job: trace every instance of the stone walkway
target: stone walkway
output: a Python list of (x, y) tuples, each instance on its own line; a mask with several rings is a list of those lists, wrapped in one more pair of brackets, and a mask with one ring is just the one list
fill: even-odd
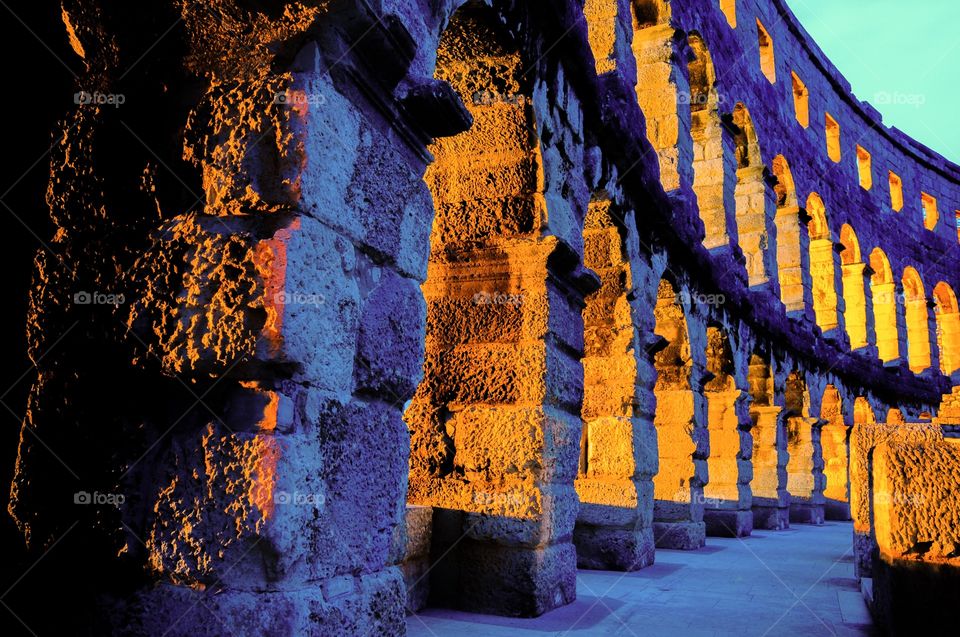
[(618, 635), (627, 637), (814, 636), (863, 636), (876, 634), (853, 576), (851, 548), (852, 524), (832, 522), (820, 527), (797, 525), (784, 532), (758, 531), (745, 540), (708, 538), (708, 547), (698, 552), (657, 550), (655, 566), (633, 573), (581, 570), (578, 575), (578, 601), (534, 619), (502, 618), (429, 608), (406, 620), (410, 637), (455, 637), (537, 635)]

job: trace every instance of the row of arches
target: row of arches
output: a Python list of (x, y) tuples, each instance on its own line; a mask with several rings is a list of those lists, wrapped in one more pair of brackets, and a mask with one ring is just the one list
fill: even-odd
[[(671, 103), (688, 102), (692, 145), (692, 190), (704, 229), (704, 247), (721, 254), (736, 245), (742, 254), (749, 286), (766, 286), (778, 294), (789, 315), (800, 317), (812, 311), (812, 318), (826, 336), (848, 341), (852, 350), (873, 346), (884, 363), (903, 358), (916, 374), (934, 366), (932, 346), (936, 346), (940, 371), (948, 375), (960, 369), (960, 322), (954, 290), (945, 282), (936, 283), (929, 303), (921, 276), (915, 267), (906, 266), (899, 279), (894, 279), (886, 254), (878, 246), (864, 262), (854, 227), (844, 223), (838, 237), (832, 232), (826, 205), (818, 193), (811, 193), (801, 205), (787, 158), (777, 154), (769, 170), (762, 161), (760, 143), (747, 106), (738, 101), (727, 115), (721, 113), (712, 58), (702, 36), (694, 31), (686, 39), (688, 100), (678, 99)], [(683, 95), (683, 82), (664, 70), (657, 90), (646, 81), (637, 94), (644, 112), (650, 114), (647, 130), (659, 132), (649, 138), (660, 154), (661, 171), (671, 174), (662, 184), (668, 189), (681, 183), (682, 178), (665, 169), (670, 147), (682, 150), (683, 143), (675, 134), (679, 127), (671, 123), (669, 136), (662, 135), (663, 125), (679, 118), (684, 113), (665, 113), (651, 102), (667, 90)], [(646, 12), (661, 17), (660, 21), (635, 22), (636, 36), (649, 52), (652, 40), (668, 51), (673, 35), (659, 12)], [(663, 65), (648, 54), (637, 60), (643, 68)]]

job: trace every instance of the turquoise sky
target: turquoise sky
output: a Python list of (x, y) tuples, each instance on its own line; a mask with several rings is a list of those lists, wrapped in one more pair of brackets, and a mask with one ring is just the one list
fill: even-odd
[(858, 98), (871, 104), (883, 114), (884, 124), (898, 128), (953, 161), (960, 163), (960, 25), (960, 0), (786, 0), (802, 24), (849, 82)]

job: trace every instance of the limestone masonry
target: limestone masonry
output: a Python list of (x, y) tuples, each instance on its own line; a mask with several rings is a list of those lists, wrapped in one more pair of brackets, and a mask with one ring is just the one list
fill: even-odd
[[(946, 620), (960, 593), (960, 449), (951, 426), (960, 424), (959, 167), (896, 130), (858, 98), (781, 0), (595, 0), (538, 2), (426, 0), (184, 0), (144, 3), (63, 0), (63, 25), (85, 69), (75, 89), (91, 96), (59, 122), (46, 197), (56, 232), (36, 255), (27, 330), (35, 375), (8, 507), (30, 549), (40, 555), (68, 533), (85, 548), (56, 556), (91, 572), (89, 631), (90, 635), (403, 635), (406, 614), (428, 605), (510, 616), (537, 616), (576, 599), (576, 568), (632, 571), (654, 564), (657, 548), (700, 550), (711, 536), (742, 537), (830, 519), (853, 520), (856, 565), (879, 625), (900, 636)], [(127, 72), (169, 26), (143, 67)]]

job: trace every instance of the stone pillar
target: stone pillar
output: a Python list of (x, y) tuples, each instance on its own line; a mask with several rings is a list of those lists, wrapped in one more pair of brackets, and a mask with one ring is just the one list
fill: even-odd
[(805, 315), (809, 306), (810, 282), (804, 263), (809, 261), (804, 243), (807, 239), (807, 233), (801, 228), (799, 207), (794, 205), (777, 208), (775, 223), (777, 230), (777, 257), (782, 301), (789, 316), (800, 317)]
[(707, 419), (710, 439), (708, 466), (708, 480), (704, 490), (705, 505), (704, 516), (708, 535), (728, 537), (741, 537), (750, 535), (753, 523), (750, 489), (752, 474), (751, 458), (753, 446), (750, 430), (751, 423), (748, 410), (748, 394), (739, 387), (729, 340), (720, 327), (708, 327), (707, 367), (712, 377), (704, 386), (708, 409)]
[[(41, 546), (64, 534), (58, 516), (78, 516), (74, 562), (84, 579), (77, 596), (102, 592), (93, 634), (141, 635), (262, 634), (401, 634), (404, 629), (404, 585), (391, 538), (402, 519), (410, 437), (401, 413), (421, 374), (425, 315), (421, 291), (433, 205), (422, 177), (428, 157), (424, 143), (439, 130), (423, 129), (392, 93), (410, 63), (412, 39), (397, 19), (350, 6), (351, 25), (367, 35), (348, 50), (342, 16), (298, 4), (280, 17), (258, 7), (218, 3), (112, 7), (109, 20), (98, 2), (69, 2), (62, 14), (87, 71), (77, 89), (126, 96), (127, 111), (89, 104), (74, 112), (54, 153), (49, 194), (60, 258), (39, 256), (31, 344), (46, 352), (57, 325), (76, 326), (41, 367), (20, 449), (11, 507), (33, 545)], [(437, 99), (433, 122), (463, 109), (448, 95)], [(52, 448), (78, 483), (50, 470)], [(146, 41), (157, 43), (148, 67), (138, 67)], [(89, 292), (117, 296), (108, 305), (83, 301)], [(385, 60), (374, 69), (362, 65), (367, 59)], [(70, 554), (70, 538), (56, 550)], [(406, 78), (413, 88), (428, 79)]]
[(580, 505), (574, 537), (580, 568), (631, 571), (654, 563), (653, 514), (653, 477), (657, 469), (657, 441), (651, 412), (642, 406), (652, 404), (652, 393), (644, 382), (652, 383), (655, 373), (639, 334), (651, 332), (656, 290), (647, 265), (637, 258), (629, 259), (626, 246), (638, 244), (632, 213), (628, 213), (626, 228), (623, 219), (616, 219), (608, 198), (602, 197), (590, 203), (584, 234), (585, 264), (600, 276), (601, 288), (587, 297), (584, 313), (584, 373), (583, 428), (580, 469), (576, 485)]
[(887, 283), (873, 283), (872, 288), (873, 306), (879, 355), (885, 363), (897, 365), (904, 356), (904, 329), (905, 321), (898, 299), (897, 285), (893, 282)]
[(750, 409), (754, 422), (751, 432), (754, 441), (753, 460), (753, 479), (751, 483), (754, 528), (777, 530), (789, 528), (789, 515), (790, 497), (787, 487), (787, 466), (788, 460), (786, 427), (782, 408), (778, 406), (757, 406)]
[(838, 308), (837, 283), (835, 274), (836, 268), (834, 245), (830, 238), (811, 239), (810, 246), (810, 259), (811, 275), (813, 280), (814, 304), (816, 319), (825, 336), (836, 333), (840, 325)]
[(787, 419), (788, 451), (789, 455), (788, 472), (788, 489), (790, 496), (790, 523), (822, 524), (824, 520), (824, 497), (825, 479), (823, 473), (823, 461), (821, 443), (821, 428), (823, 423), (819, 419), (790, 415)]
[(845, 305), (844, 320), (851, 347), (854, 350), (869, 346), (867, 301), (865, 293), (865, 273), (866, 265), (862, 263), (842, 264), (842, 286)]
[[(431, 602), (472, 611), (533, 617), (575, 599), (576, 553), (572, 540), (579, 502), (575, 489), (581, 431), (583, 320), (584, 296), (597, 288), (596, 278), (581, 268), (582, 223), (590, 196), (579, 175), (561, 162), (573, 150), (556, 148), (579, 134), (552, 117), (546, 92), (563, 91), (570, 109), (577, 108), (566, 84), (537, 82), (526, 71), (518, 44), (492, 9), (470, 5), (455, 16), (441, 38), (437, 61), (437, 79), (448, 81), (466, 103), (475, 123), (470, 130), (432, 145), (436, 160), (425, 176), (436, 205), (427, 278), (422, 288), (427, 304), (425, 375), (405, 416), (412, 432), (409, 502), (434, 507), (431, 585)], [(568, 109), (565, 122), (581, 121)], [(537, 132), (555, 131), (548, 139)]]
[(654, 479), (655, 490), (654, 533), (657, 547), (688, 550), (701, 548), (705, 543), (704, 506), (703, 488), (707, 478), (707, 458), (709, 454), (709, 437), (706, 425), (706, 401), (702, 391), (703, 363), (693, 356), (693, 347), (702, 347), (706, 337), (705, 329), (694, 316), (688, 321), (678, 293), (669, 282), (661, 279), (656, 307), (656, 335), (664, 340), (664, 348), (655, 355), (657, 377), (655, 390), (656, 400), (655, 424), (658, 438), (659, 469)]
[(633, 49), (637, 62), (637, 99), (646, 119), (648, 139), (657, 153), (660, 169), (660, 180), (665, 191), (690, 191), (693, 181), (693, 149), (691, 130), (690, 110), (682, 96), (688, 96), (690, 92), (689, 83), (685, 73), (678, 67), (677, 62), (681, 57), (675, 37), (675, 30), (667, 21), (669, 16), (659, 16), (661, 23), (636, 30), (633, 36)]

